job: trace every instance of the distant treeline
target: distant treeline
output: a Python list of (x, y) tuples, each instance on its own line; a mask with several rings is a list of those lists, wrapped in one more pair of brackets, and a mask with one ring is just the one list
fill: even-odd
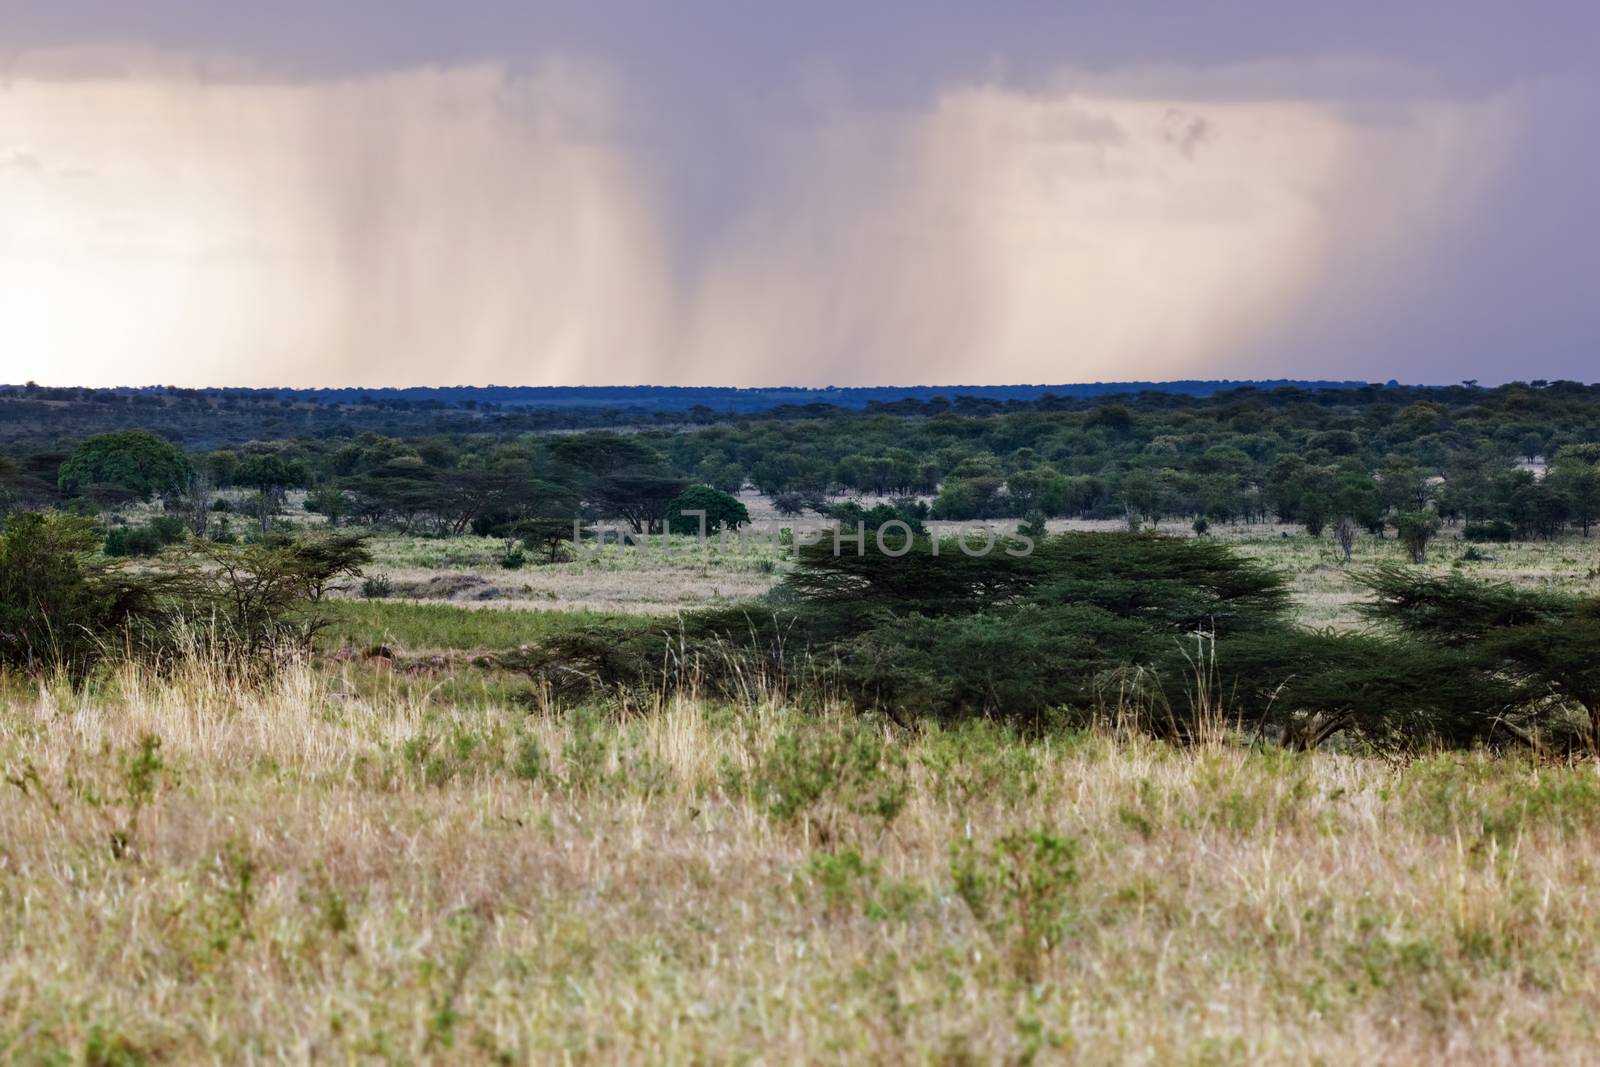
[(702, 424), (752, 417), (783, 419), (816, 418), (856, 411), (882, 411), (895, 414), (984, 413), (1087, 402), (1100, 398), (1148, 393), (1178, 397), (1207, 397), (1240, 390), (1343, 390), (1365, 388), (1367, 383), (1282, 380), (1248, 382), (1195, 380), (1171, 382), (1124, 382), (1051, 385), (860, 387), (814, 389), (634, 386), (558, 387), (463, 386), (430, 388), (329, 389), (140, 387), (99, 389), (26, 385), (0, 386), (0, 441), (42, 442), (122, 429), (149, 428), (193, 449), (292, 435), (330, 436), (343, 430), (408, 435), (435, 432), (533, 432), (632, 426)]
[[(310, 490), (308, 506), (336, 521), (433, 533), (505, 533), (530, 520), (567, 516), (659, 523), (682, 492), (699, 486), (730, 494), (752, 486), (771, 496), (785, 515), (813, 511), (854, 522), (859, 515), (838, 513), (839, 494), (879, 498), (902, 521), (1072, 517), (1121, 519), (1139, 525), (1180, 516), (1210, 523), (1273, 518), (1335, 533), (1347, 547), (1356, 532), (1392, 530), (1421, 552), (1441, 524), (1462, 523), (1464, 535), (1481, 540), (1551, 537), (1571, 528), (1587, 535), (1600, 517), (1600, 386), (1532, 381), (1496, 387), (1237, 388), (1203, 398), (1151, 391), (1103, 398), (905, 398), (856, 412), (818, 405), (733, 418), (639, 423), (623, 431), (579, 425), (551, 434), (536, 419), (570, 412), (420, 414), (410, 411), (278, 401), (271, 418), (240, 418), (233, 428), (260, 427), (257, 438), (212, 444), (231, 402), (241, 411), (261, 406), (225, 397), (92, 393), (90, 401), (15, 397), (0, 403), (41, 407), (39, 432), (0, 441), (0, 508), (70, 506), (98, 514), (126, 499), (159, 495), (203, 524), (207, 492), (236, 487), (256, 492), (255, 518), (264, 531), (291, 489)], [(110, 432), (81, 418), (82, 409), (120, 412), (125, 420)]]

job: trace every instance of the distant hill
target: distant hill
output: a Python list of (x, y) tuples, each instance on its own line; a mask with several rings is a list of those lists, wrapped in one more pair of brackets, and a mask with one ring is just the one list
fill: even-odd
[(112, 393), (235, 397), (244, 401), (278, 400), (349, 407), (400, 400), (433, 408), (517, 410), (605, 409), (655, 414), (706, 409), (719, 414), (752, 414), (780, 408), (822, 404), (845, 410), (859, 410), (900, 401), (966, 397), (1000, 402), (1037, 400), (1042, 397), (1083, 398), (1150, 392), (1202, 397), (1241, 388), (1353, 389), (1369, 382), (1275, 379), (1255, 381), (1208, 380), (1107, 382), (1065, 384), (835, 387), (819, 388), (781, 387), (750, 388), (643, 386), (475, 386), (309, 389), (285, 388), (249, 389), (178, 389), (162, 386), (105, 390)]
[(975, 416), (1028, 409), (1063, 410), (1114, 402), (1164, 407), (1252, 393), (1275, 398), (1348, 395), (1371, 399), (1396, 389), (1407, 393), (1437, 388), (1286, 379), (1265, 381), (1104, 382), (1054, 385), (849, 387), (820, 389), (634, 386), (550, 387), (474, 386), (356, 389), (130, 387), (104, 388), (0, 385), (0, 447), (59, 448), (91, 434), (136, 428), (152, 430), (195, 450), (259, 440), (356, 435), (369, 432), (393, 436), (487, 432), (507, 435), (605, 428), (701, 425), (747, 419), (824, 419), (865, 413), (926, 417), (946, 413)]

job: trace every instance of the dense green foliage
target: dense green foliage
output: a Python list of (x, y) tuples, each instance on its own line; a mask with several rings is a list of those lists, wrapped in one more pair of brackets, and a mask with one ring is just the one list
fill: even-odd
[[(1507, 716), (1505, 725), (1534, 740), (1560, 742), (1560, 732), (1570, 726), (1577, 732), (1574, 741), (1593, 754), (1600, 751), (1600, 598), (1571, 596), (1555, 592), (1473, 582), (1458, 575), (1432, 577), (1393, 567), (1372, 569), (1365, 577), (1376, 598), (1364, 608), (1374, 619), (1456, 656), (1470, 672), (1517, 686), (1516, 712)], [(1575, 704), (1582, 716), (1574, 725), (1565, 715)]]
[[(1403, 516), (1435, 516), (1443, 526), (1510, 530), (1517, 539), (1551, 537), (1571, 528), (1587, 535), (1600, 512), (1600, 388), (1534, 381), (1485, 390), (1476, 386), (1237, 389), (1202, 398), (1153, 392), (1091, 399), (1045, 398), (1004, 403), (967, 398), (906, 400), (858, 413), (818, 406), (679, 427), (538, 436), (528, 426), (477, 410), (421, 426), (401, 418), (388, 436), (355, 428), (371, 425), (353, 416), (274, 426), (267, 441), (196, 454), (192, 460), (214, 486), (260, 489), (274, 514), (284, 487), (312, 488), (311, 508), (340, 520), (416, 532), (515, 535), (514, 524), (532, 518), (619, 520), (637, 531), (660, 526), (676, 496), (694, 484), (730, 493), (751, 485), (772, 496), (785, 516), (834, 509), (827, 495), (869, 495), (914, 501), (922, 515), (892, 504), (901, 521), (1072, 516), (1144, 523), (1175, 516), (1214, 522), (1273, 519), (1302, 525), (1314, 535), (1341, 527), (1381, 534)], [(0, 472), (0, 490), (38, 497), (42, 483), (59, 481), (64, 492), (85, 492), (85, 461), (61, 468), (73, 439), (57, 433), (16, 448)], [(174, 395), (146, 412), (152, 428), (193, 398)], [(131, 492), (156, 491), (142, 480)]]
[(687, 534), (714, 534), (724, 530), (735, 530), (751, 521), (748, 510), (736, 497), (707, 485), (695, 485), (686, 489), (668, 504), (668, 522), (672, 532)]
[(104, 544), (105, 555), (113, 557), (149, 557), (157, 555), (163, 548), (182, 542), (188, 532), (181, 519), (168, 515), (160, 515), (139, 526), (114, 526), (106, 532)]
[(137, 568), (101, 552), (97, 533), (88, 519), (54, 512), (32, 512), (9, 516), (0, 535), (0, 666), (31, 673), (61, 672), (77, 679), (107, 657), (128, 656), (159, 662), (180, 654), (204, 654), (223, 667), (251, 672), (269, 668), (285, 655), (304, 651), (322, 619), (307, 609), (321, 600), (333, 581), (356, 577), (371, 558), (359, 536), (274, 537), (238, 547), (195, 539), (174, 553)]
[(1493, 742), (1504, 714), (1530, 701), (1530, 692), (1462, 650), (1403, 635), (1341, 634), (1306, 631), (1292, 624), (1282, 577), (1215, 542), (1132, 534), (1068, 534), (1046, 537), (1025, 553), (1023, 541), (999, 541), (987, 555), (967, 554), (957, 540), (918, 539), (902, 557), (819, 544), (802, 549), (796, 569), (763, 605), (693, 613), (672, 631), (588, 627), (553, 636), (507, 659), (565, 697), (677, 683), (740, 692), (754, 685), (793, 685), (841, 695), (900, 720), (999, 717), (1035, 724), (1110, 710), (1154, 733), (1182, 739), (1226, 723), (1295, 746), (1312, 747), (1337, 734), (1384, 748)]
[(60, 670), (78, 675), (105, 652), (105, 642), (137, 623), (160, 623), (163, 614), (157, 584), (125, 569), (97, 554), (98, 538), (92, 525), (85, 519), (53, 513), (27, 513), (10, 516), (0, 534), (0, 666), (28, 671)]
[[(184, 456), (160, 436), (126, 429), (81, 441), (41, 434), (0, 462), (0, 504), (14, 509), (57, 501), (85, 513), (160, 492), (171, 514), (128, 525), (116, 517), (101, 535), (106, 555), (153, 556), (167, 604), (180, 595), (223, 621), (251, 655), (293, 636), (250, 620), (285, 617), (362, 564), (356, 539), (327, 538), (312, 553), (281, 536), (287, 491), (306, 488), (305, 508), (339, 527), (503, 538), (502, 567), (560, 561), (576, 531), (599, 521), (684, 532), (733, 529), (750, 521), (738, 490), (761, 489), (785, 518), (813, 515), (840, 526), (845, 552), (828, 540), (801, 549), (798, 565), (763, 605), (691, 614), (670, 637), (646, 627), (581, 627), (546, 636), (507, 661), (544, 679), (558, 696), (646, 687), (664, 678), (728, 689), (763, 684), (815, 686), (902, 719), (1002, 716), (1038, 722), (1071, 709), (1135, 706), (1146, 727), (1179, 736), (1222, 708), (1243, 728), (1308, 747), (1340, 734), (1378, 745), (1497, 742), (1512, 735), (1544, 745), (1573, 723), (1574, 742), (1600, 750), (1599, 691), (1585, 659), (1600, 611), (1589, 602), (1383, 570), (1373, 575), (1375, 629), (1350, 635), (1304, 631), (1289, 621), (1282, 579), (1205, 536), (1223, 522), (1275, 519), (1324, 535), (1353, 560), (1361, 534), (1395, 537), (1418, 564), (1447, 536), (1485, 542), (1587, 535), (1600, 515), (1600, 388), (1534, 381), (1496, 388), (1237, 389), (1206, 397), (1153, 393), (1086, 399), (908, 398), (857, 413), (818, 406), (731, 419), (700, 411), (684, 426), (635, 425), (549, 435), (488, 408), (422, 423), (398, 406), (393, 426), (291, 406), (269, 439)], [(8, 618), (21, 619), (29, 597), (58, 597), (63, 619), (98, 600), (97, 583), (134, 575), (97, 555), (89, 526), (49, 526), (64, 560), (62, 590), (8, 592)], [(1119, 519), (1131, 528), (1182, 515), (1197, 537), (1045, 535), (1048, 517)], [(930, 520), (1025, 519), (1016, 535), (929, 536)], [(206, 521), (211, 498), (256, 516), (260, 528), (241, 546)], [(175, 395), (148, 410), (151, 425), (176, 438), (160, 414), (225, 399)], [(43, 637), (13, 624), (11, 662), (36, 662)], [(113, 611), (73, 625), (98, 641), (127, 623)], [(16, 543), (19, 560), (45, 535), (41, 526)], [(259, 609), (239, 596), (247, 574), (262, 598)], [(207, 574), (232, 584), (232, 602), (201, 580)]]
[(83, 441), (60, 468), (59, 483), (66, 491), (91, 490), (101, 487), (125, 491), (138, 499), (147, 500), (154, 494), (175, 492), (186, 484), (192, 472), (189, 463), (182, 453), (170, 443), (146, 431), (132, 430), (95, 436)]

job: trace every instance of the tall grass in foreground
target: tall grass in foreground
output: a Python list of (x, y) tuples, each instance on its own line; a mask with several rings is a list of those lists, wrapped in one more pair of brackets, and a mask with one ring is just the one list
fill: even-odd
[(986, 723), (910, 732), (880, 721), (756, 697), (733, 705), (672, 698), (645, 714), (441, 702), (434, 688), (293, 665), (268, 685), (243, 689), (200, 667), (159, 677), (128, 667), (92, 690), (13, 686), (0, 705), (0, 1060), (129, 1063), (160, 1060), (636, 1061), (1249, 1062), (1583, 1062), (1595, 1046), (1600, 944), (1600, 780), (1593, 769), (1454, 755), (1397, 763), (1200, 742), (1181, 750), (1107, 728), (1025, 737)]

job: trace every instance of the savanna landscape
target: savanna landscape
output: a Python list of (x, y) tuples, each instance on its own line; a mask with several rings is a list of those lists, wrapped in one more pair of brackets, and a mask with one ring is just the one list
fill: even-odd
[(388, 0), (0, 0), (0, 1067), (154, 1067), (165, 1064), (623, 1065), (1579, 1065), (1600, 1061), (1600, 247), (1592, 179), (1600, 170), (1600, 8), (1571, 0), (1083, 3)]
[[(3, 647), (0, 1031), (10, 1060), (120, 1064), (170, 1060), (1300, 1062), (1583, 1060), (1592, 1037), (1596, 872), (1587, 858), (1600, 827), (1593, 707), (1600, 538), (1588, 536), (1600, 411), (1587, 388), (1538, 384), (1492, 390), (1242, 391), (1176, 402), (1147, 394), (1007, 411), (747, 417), (658, 430), (513, 431), (201, 442), (135, 431), (19, 434), (7, 451)], [(949, 441), (912, 466), (895, 436)], [(83, 404), (83, 396), (19, 391), (4, 403)], [(158, 393), (157, 417), (206, 399)], [(771, 435), (814, 442), (807, 454), (778, 449)]]

